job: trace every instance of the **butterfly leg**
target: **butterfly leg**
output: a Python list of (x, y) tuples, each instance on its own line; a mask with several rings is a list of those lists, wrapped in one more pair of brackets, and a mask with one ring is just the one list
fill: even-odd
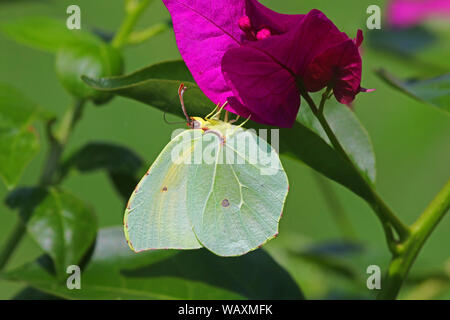
[(229, 121), (230, 124), (234, 123), (239, 120), (240, 116), (238, 114), (236, 118)]
[(238, 127), (242, 127), (250, 120), (251, 116), (251, 114), (245, 121), (241, 123)]
[(214, 119), (220, 120), (220, 115), (223, 109), (228, 103), (227, 100), (219, 109), (211, 118)]
[[(248, 118), (243, 122), (239, 125), (234, 127), (234, 128), (230, 135), (233, 135), (237, 130), (241, 128), (250, 120), (251, 116), (250, 114), (249, 118)], [(229, 122), (232, 123), (238, 120), (239, 118), (239, 116), (237, 116), (237, 118)]]
[(217, 110), (218, 109), (220, 104), (215, 105), (217, 106), (212, 110), (212, 112), (207, 115), (204, 119), (206, 120), (210, 119), (213, 114), (214, 116), (214, 114)]

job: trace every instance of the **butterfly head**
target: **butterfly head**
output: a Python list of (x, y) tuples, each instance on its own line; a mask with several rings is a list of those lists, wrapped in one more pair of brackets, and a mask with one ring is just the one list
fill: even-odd
[(209, 122), (200, 117), (190, 117), (190, 122), (188, 123), (188, 127), (190, 127), (192, 129), (204, 129), (204, 130), (208, 128)]

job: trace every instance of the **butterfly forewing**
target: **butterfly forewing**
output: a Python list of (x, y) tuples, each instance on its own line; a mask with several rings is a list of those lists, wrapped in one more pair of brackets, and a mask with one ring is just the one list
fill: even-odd
[[(152, 249), (193, 249), (201, 247), (192, 229), (187, 212), (186, 189), (188, 185), (187, 175), (190, 168), (186, 162), (190, 162), (195, 142), (193, 130), (187, 130), (174, 138), (164, 149), (139, 183), (129, 200), (125, 214), (124, 221), (125, 233), (130, 246), (135, 252)], [(180, 149), (179, 155), (174, 158), (175, 147)]]

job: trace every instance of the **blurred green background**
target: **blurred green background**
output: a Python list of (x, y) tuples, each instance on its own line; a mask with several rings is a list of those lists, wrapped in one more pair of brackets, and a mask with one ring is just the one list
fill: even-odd
[[(376, 77), (372, 70), (382, 67), (401, 77), (444, 73), (450, 71), (450, 52), (443, 46), (421, 53), (421, 59), (426, 62), (421, 64), (363, 45), (363, 87), (376, 88), (374, 93), (358, 95), (354, 110), (372, 138), (377, 160), (377, 188), (386, 201), (399, 213), (401, 219), (408, 223), (413, 222), (450, 176), (450, 118), (438, 109), (418, 102), (392, 89)], [(371, 210), (363, 201), (339, 185), (331, 183), (353, 224), (358, 239), (366, 246), (364, 257), (349, 258), (361, 277), (358, 283), (353, 283), (335, 271), (326, 270), (288, 253), (287, 249), (339, 239), (341, 235), (314, 177), (312, 170), (296, 161), (282, 157), (291, 187), (280, 228), (280, 235), (265, 246), (273, 257), (292, 274), (308, 298), (348, 297), (353, 294), (372, 295), (365, 287), (365, 272), (368, 265), (377, 264), (384, 271), (390, 258), (380, 224)], [(140, 103), (122, 98), (115, 98), (112, 102), (102, 107), (89, 106), (69, 143), (66, 152), (70, 152), (93, 140), (115, 142), (129, 147), (141, 155), (149, 166), (169, 140), (173, 127), (164, 122), (161, 112)], [(52, 55), (22, 46), (0, 35), (0, 81), (9, 83), (20, 89), (44, 108), (60, 115), (72, 100), (59, 83), (54, 72), (54, 59)], [(60, 0), (0, 1), (0, 19), (2, 23), (23, 17), (41, 15), (65, 19), (67, 6), (76, 3), (81, 7), (83, 29), (92, 27), (111, 32), (116, 31), (124, 16), (123, 0), (94, 0), (72, 1)], [(367, 8), (373, 1), (351, 0), (339, 1), (271, 0), (262, 2), (276, 11), (288, 13), (304, 13), (314, 8), (322, 10), (341, 30), (354, 37), (358, 28), (363, 29), (366, 37), (373, 31), (366, 30)], [(95, 173), (86, 175), (71, 175), (64, 183), (73, 193), (94, 206), (101, 227), (121, 224), (123, 219), (123, 203), (109, 182), (106, 174)], [(127, 48), (125, 52), (126, 73), (162, 60), (180, 58), (172, 32), (165, 32), (138, 46)], [(412, 276), (441, 268), (450, 257), (450, 220), (447, 216), (426, 244), (412, 270)], [(41, 253), (38, 248), (28, 237), (24, 239), (9, 265), (10, 268), (31, 260)], [(168, 18), (168, 13), (160, 0), (155, 0), (137, 26), (145, 27)], [(43, 143), (40, 153), (26, 169), (20, 185), (33, 185), (38, 179), (47, 146)], [(1, 202), (0, 207), (0, 244), (4, 241), (17, 220), (16, 215)], [(0, 281), (0, 299), (11, 298), (23, 287), (19, 284)], [(0, 198), (4, 199), (7, 193), (5, 186), (0, 183)], [(407, 297), (410, 291), (407, 287), (399, 297)], [(450, 290), (440, 297), (450, 298)], [(385, 1), (376, 1), (383, 9)], [(39, 127), (39, 133), (43, 138), (43, 128)]]

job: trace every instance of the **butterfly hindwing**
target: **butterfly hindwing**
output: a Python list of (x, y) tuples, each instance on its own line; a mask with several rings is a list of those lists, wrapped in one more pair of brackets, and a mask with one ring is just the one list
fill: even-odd
[(190, 183), (187, 190), (187, 210), (196, 236), (203, 245), (216, 254), (224, 256), (232, 256), (241, 255), (257, 248), (278, 234), (278, 226), (288, 189), (287, 177), (276, 152), (267, 142), (257, 137), (255, 132), (240, 130), (236, 134), (230, 135), (224, 140), (214, 134), (204, 134), (202, 141), (203, 154), (209, 159), (201, 163), (192, 165), (188, 173)]

